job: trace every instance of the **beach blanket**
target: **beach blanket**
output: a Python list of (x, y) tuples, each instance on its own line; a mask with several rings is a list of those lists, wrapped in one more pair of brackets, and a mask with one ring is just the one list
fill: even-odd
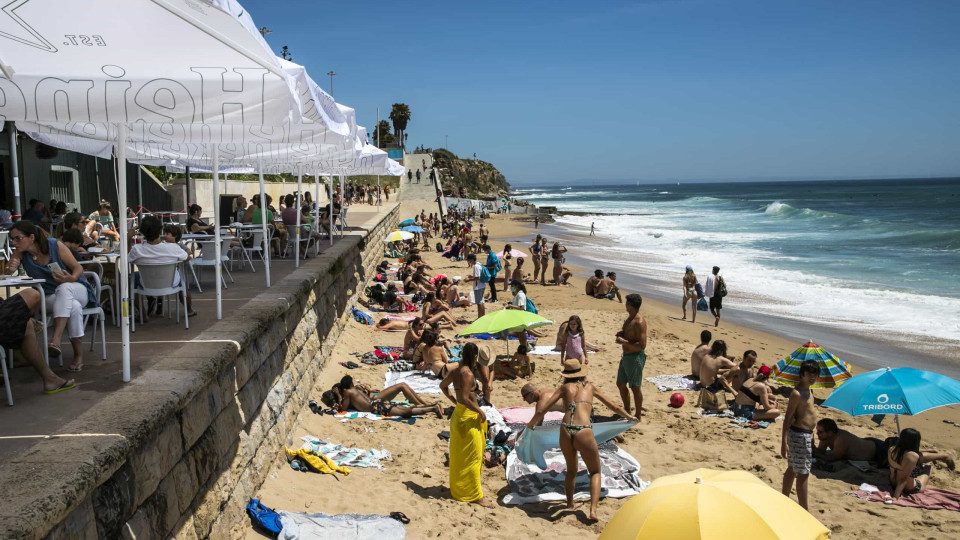
[(279, 511), (280, 520), (283, 527), (277, 540), (402, 540), (406, 537), (404, 525), (391, 517), (375, 515), (341, 514), (337, 515), (298, 513)]
[(381, 460), (392, 461), (392, 454), (387, 450), (352, 448), (324, 441), (312, 436), (305, 436), (300, 440), (304, 441), (302, 448), (317, 454), (322, 454), (326, 456), (339, 466), (346, 466), (358, 468), (376, 468), (383, 471)]
[(645, 380), (654, 384), (660, 392), (683, 390), (694, 390), (697, 383), (686, 375), (680, 374), (674, 374), (670, 375), (660, 375), (652, 377), (647, 377)]
[(304, 448), (294, 450), (284, 447), (288, 458), (298, 458), (309, 465), (313, 469), (324, 474), (334, 474), (338, 472), (344, 475), (349, 475), (351, 471), (346, 467), (339, 466), (326, 456), (322, 454), (318, 454)]
[(386, 371), (385, 376), (384, 388), (386, 388), (405, 381), (412, 390), (418, 394), (442, 394), (438, 383), (441, 382), (432, 375), (425, 375), (421, 372), (417, 371)]
[(388, 314), (385, 318), (392, 320), (396, 320), (408, 322), (412, 321), (417, 317), (414, 315), (406, 315), (392, 314)]
[[(516, 451), (518, 458), (527, 463), (533, 463), (543, 470), (547, 470), (547, 463), (544, 454), (551, 449), (559, 448), (559, 424), (545, 424), (532, 429), (525, 429), (517, 440)], [(625, 420), (594, 423), (592, 431), (598, 444), (606, 442), (627, 430), (637, 423)]]
[[(498, 410), (506, 423), (517, 424), (526, 424), (532, 419), (535, 412), (535, 407), (511, 407)], [(554, 411), (548, 411), (545, 416), (544, 422), (561, 421), (564, 415), (560, 412)]]
[(337, 413), (334, 417), (338, 419), (342, 423), (344, 423), (358, 418), (376, 421), (383, 420), (388, 420), (406, 423), (412, 425), (419, 416), (404, 417), (394, 416), (381, 416), (373, 413), (353, 411), (342, 413)]
[[(511, 492), (504, 497), (503, 502), (508, 505), (516, 505), (549, 501), (562, 501), (566, 499), (564, 488), (565, 460), (560, 450), (550, 450), (545, 454), (546, 468), (540, 468), (535, 464), (522, 462), (516, 451), (508, 454), (506, 466), (506, 476)], [(625, 498), (633, 496), (643, 491), (650, 484), (639, 477), (640, 464), (630, 455), (609, 441), (598, 448), (601, 462), (601, 497)], [(574, 495), (574, 499), (590, 499), (590, 478), (583, 461), (579, 458)]]
[[(902, 496), (898, 499), (891, 499), (890, 504), (899, 506), (935, 510), (945, 510), (960, 511), (960, 493), (928, 487), (919, 493)], [(863, 500), (878, 502), (884, 502), (888, 497), (892, 497), (893, 488), (886, 486), (884, 491), (870, 484), (862, 484), (858, 490), (846, 492)]]
[[(539, 345), (534, 347), (530, 350), (528, 354), (539, 355), (560, 355), (560, 351), (553, 346), (547, 345)], [(594, 354), (596, 351), (587, 351), (588, 354)]]
[(372, 317), (355, 307), (352, 307), (351, 310), (353, 316), (356, 321), (368, 325), (373, 325), (374, 323)]
[(719, 410), (713, 410), (697, 409), (697, 414), (701, 416), (707, 417), (730, 418), (734, 418), (735, 414), (729, 409)]
[(494, 439), (498, 433), (503, 432), (509, 435), (513, 433), (513, 429), (511, 429), (499, 411), (495, 407), (489, 406), (483, 406), (479, 407), (484, 411), (488, 426), (488, 439)]

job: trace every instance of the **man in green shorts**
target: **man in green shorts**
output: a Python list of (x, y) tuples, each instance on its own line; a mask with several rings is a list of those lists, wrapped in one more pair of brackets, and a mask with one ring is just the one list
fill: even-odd
[(627, 295), (625, 304), (628, 317), (623, 325), (622, 330), (616, 334), (616, 342), (622, 346), (622, 355), (617, 374), (617, 385), (627, 413), (631, 413), (630, 394), (628, 386), (632, 392), (636, 408), (635, 417), (642, 419), (642, 404), (643, 400), (641, 386), (646, 358), (645, 351), (647, 340), (647, 325), (639, 310), (642, 303), (642, 297), (636, 293)]

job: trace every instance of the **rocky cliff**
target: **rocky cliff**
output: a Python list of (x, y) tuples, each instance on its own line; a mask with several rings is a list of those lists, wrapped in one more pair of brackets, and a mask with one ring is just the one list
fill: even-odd
[(509, 192), (510, 186), (503, 174), (494, 166), (490, 163), (479, 160), (461, 159), (449, 152), (437, 149), (433, 154), (435, 166), (440, 174), (445, 192), (455, 196), (469, 198), (488, 199), (500, 197), (501, 192)]

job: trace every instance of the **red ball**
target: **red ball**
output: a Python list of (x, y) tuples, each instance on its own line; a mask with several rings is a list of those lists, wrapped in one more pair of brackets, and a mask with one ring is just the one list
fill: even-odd
[(684, 403), (684, 396), (679, 393), (673, 393), (670, 398), (670, 405), (675, 408), (681, 407)]

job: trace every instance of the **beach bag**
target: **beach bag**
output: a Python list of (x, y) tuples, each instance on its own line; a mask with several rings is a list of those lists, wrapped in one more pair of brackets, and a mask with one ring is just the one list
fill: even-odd
[(717, 286), (716, 295), (722, 298), (727, 296), (728, 292), (723, 278), (718, 276), (717, 282)]
[(700, 394), (697, 406), (705, 410), (723, 410), (728, 409), (725, 392), (722, 390), (715, 393), (706, 388), (702, 388)]
[(703, 299), (705, 296), (703, 289), (700, 283), (696, 283), (695, 285), (695, 289), (697, 296), (698, 299)]
[(696, 307), (697, 311), (708, 311), (708, 303), (706, 299), (702, 296), (701, 296), (697, 303)]
[(483, 266), (481, 272), (480, 281), (484, 283), (490, 282), (494, 274), (490, 271), (487, 267)]
[(277, 537), (280, 533), (282, 529), (282, 524), (279, 516), (276, 512), (262, 504), (258, 499), (251, 499), (246, 508), (248, 514), (255, 529), (268, 533), (272, 533), (272, 537)]
[(526, 300), (525, 311), (530, 312), (538, 315), (538, 311), (535, 305), (532, 301), (531, 299), (527, 298)]
[(437, 242), (436, 247), (436, 251), (439, 252), (443, 252), (444, 250), (443, 245), (441, 242)]

